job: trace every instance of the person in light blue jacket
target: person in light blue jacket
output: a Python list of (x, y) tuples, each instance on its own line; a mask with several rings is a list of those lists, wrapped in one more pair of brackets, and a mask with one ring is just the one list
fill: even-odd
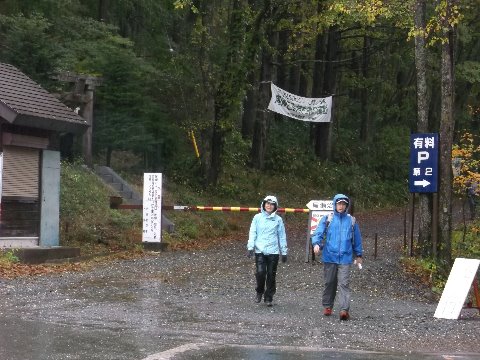
[(324, 316), (331, 316), (338, 285), (339, 293), (340, 320), (349, 320), (350, 295), (350, 270), (353, 260), (361, 269), (362, 263), (362, 239), (359, 227), (354, 217), (348, 214), (350, 202), (349, 198), (343, 194), (337, 194), (333, 199), (334, 210), (333, 214), (323, 216), (320, 221), (312, 237), (312, 243), (314, 252), (317, 256), (322, 250), (322, 260), (324, 264), (324, 289), (322, 299), (322, 304), (324, 308)]
[(247, 256), (250, 258), (255, 256), (256, 272), (256, 295), (255, 302), (260, 303), (263, 297), (267, 306), (272, 306), (273, 296), (276, 292), (276, 275), (280, 254), (283, 263), (287, 262), (287, 253), (288, 251), (285, 227), (282, 218), (276, 212), (278, 208), (278, 202), (275, 196), (269, 195), (264, 198), (261, 204), (261, 212), (254, 216), (250, 228), (247, 246)]

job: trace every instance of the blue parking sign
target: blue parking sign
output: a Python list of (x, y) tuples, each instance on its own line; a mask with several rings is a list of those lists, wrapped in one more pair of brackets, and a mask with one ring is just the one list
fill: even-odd
[(438, 154), (439, 150), (438, 133), (421, 133), (417, 134), (411, 134), (410, 139), (410, 158), (409, 181), (409, 191), (412, 193), (432, 193), (438, 191)]

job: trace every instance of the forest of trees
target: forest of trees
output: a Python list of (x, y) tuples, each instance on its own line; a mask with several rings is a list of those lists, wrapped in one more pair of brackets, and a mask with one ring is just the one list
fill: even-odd
[[(75, 108), (74, 98), (68, 96), (73, 84), (58, 81), (60, 74), (82, 74), (101, 79), (101, 84), (95, 88), (93, 147), (95, 157), (108, 165), (112, 152), (119, 150), (130, 151), (141, 156), (143, 170), (162, 171), (173, 178), (200, 177), (204, 186), (217, 186), (232, 165), (263, 172), (312, 173), (311, 164), (347, 166), (358, 176), (365, 176), (384, 185), (382, 189), (392, 194), (405, 193), (409, 156), (409, 134), (417, 132), (435, 132), (440, 134), (441, 144), (440, 189), (437, 200), (429, 194), (419, 196), (420, 220), (419, 241), (426, 256), (431, 252), (431, 204), (438, 200), (441, 208), (451, 208), (452, 184), (451, 153), (453, 145), (466, 134), (479, 134), (480, 100), (480, 10), (473, 0), (412, 1), (279, 0), (0, 0), (0, 61), (13, 64)], [(333, 96), (332, 122), (328, 123), (308, 123), (286, 118), (266, 110), (270, 97), (270, 82), (292, 93), (306, 97)], [(451, 214), (439, 213), (439, 249), (448, 263), (450, 251)], [(191, 142), (192, 133), (198, 146), (200, 158), (196, 158)]]

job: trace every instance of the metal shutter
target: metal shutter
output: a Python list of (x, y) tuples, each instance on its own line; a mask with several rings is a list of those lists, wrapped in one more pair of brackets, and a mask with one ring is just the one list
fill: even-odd
[(30, 148), (11, 146), (4, 146), (3, 151), (3, 182), (2, 197), (10, 196), (39, 199), (39, 150)]

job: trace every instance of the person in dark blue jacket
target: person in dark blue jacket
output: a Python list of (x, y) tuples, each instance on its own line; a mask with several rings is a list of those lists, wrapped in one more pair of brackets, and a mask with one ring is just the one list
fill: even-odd
[(281, 259), (284, 264), (287, 260), (287, 253), (288, 251), (285, 227), (282, 218), (276, 214), (278, 207), (278, 201), (275, 196), (269, 195), (264, 198), (261, 204), (261, 212), (257, 214), (253, 217), (249, 232), (249, 237), (247, 245), (247, 255), (249, 258), (255, 256), (256, 272), (256, 293), (255, 302), (260, 303), (263, 297), (267, 306), (272, 306), (273, 295), (276, 293), (276, 276), (279, 259), (281, 254)]
[(324, 269), (324, 289), (322, 299), (325, 317), (331, 315), (338, 286), (339, 292), (339, 305), (340, 311), (339, 315), (341, 320), (348, 320), (350, 316), (349, 312), (351, 292), (349, 287), (351, 266), (355, 257), (355, 262), (361, 269), (362, 263), (362, 240), (360, 230), (355, 218), (348, 213), (350, 202), (349, 198), (343, 194), (337, 194), (333, 199), (334, 213), (322, 217), (312, 237), (312, 243), (314, 252), (317, 256), (322, 250), (322, 258)]

